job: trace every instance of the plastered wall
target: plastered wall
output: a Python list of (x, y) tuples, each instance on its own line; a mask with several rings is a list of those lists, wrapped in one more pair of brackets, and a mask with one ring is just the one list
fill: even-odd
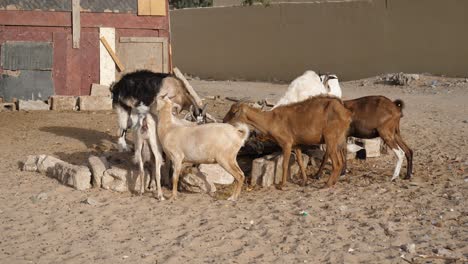
[(229, 7), (190, 9), (171, 11), (173, 63), (185, 72), (204, 78), (227, 79), (270, 80), (290, 80), (303, 73), (306, 69), (339, 74), (342, 80), (357, 79), (389, 72), (425, 72), (455, 76), (468, 76), (468, 2), (464, 0), (365, 0), (359, 1), (272, 4), (271, 6)]

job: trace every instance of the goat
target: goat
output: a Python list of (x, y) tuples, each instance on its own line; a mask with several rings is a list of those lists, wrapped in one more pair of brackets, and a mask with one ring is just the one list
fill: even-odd
[[(132, 110), (140, 105), (149, 106), (154, 102), (157, 96), (164, 96), (171, 97), (173, 102), (177, 105), (178, 112), (189, 109), (189, 105), (196, 105), (192, 98), (184, 88), (183, 82), (171, 74), (161, 73), (157, 73), (146, 70), (141, 70), (125, 74), (118, 82), (112, 84), (110, 89), (113, 97), (113, 105), (118, 115), (119, 125), (118, 133), (119, 137), (118, 141), (119, 151), (124, 151), (128, 150), (127, 145), (125, 140), (127, 129), (135, 127), (137, 122), (135, 115), (132, 116)], [(196, 115), (199, 116), (200, 110), (195, 106)]]
[[(157, 198), (160, 200), (165, 200), (161, 188), (161, 175), (160, 173), (163, 162), (161, 147), (156, 132), (156, 123), (150, 112), (149, 114), (147, 109), (143, 109), (147, 106), (138, 106), (137, 110), (139, 117), (137, 127), (134, 134), (135, 138), (135, 153), (134, 160), (139, 166), (140, 188), (140, 194), (144, 193), (145, 185), (145, 174), (144, 165), (145, 161), (150, 161), (153, 159), (144, 153), (146, 153), (145, 148), (150, 147), (152, 155), (154, 158), (153, 171), (153, 175), (156, 179), (157, 193)], [(151, 181), (152, 177), (150, 177)]]
[(323, 94), (327, 94), (327, 91), (320, 78), (314, 71), (307, 71), (303, 74), (292, 81), (283, 97), (280, 99), (272, 109), (272, 110), (280, 106), (304, 100), (312, 96)]
[[(344, 107), (340, 99), (335, 97), (323, 96), (315, 96), (304, 101), (278, 107), (270, 111), (263, 111), (249, 106), (243, 103), (238, 103), (231, 106), (230, 110), (222, 121), (231, 123), (236, 122), (245, 123), (254, 127), (262, 133), (275, 140), (283, 151), (283, 170), (282, 181), (278, 188), (282, 189), (287, 180), (291, 150), (294, 149), (298, 157), (302, 157), (301, 145), (312, 145), (325, 143), (327, 147), (326, 153), (331, 157), (332, 161), (333, 171), (327, 183), (329, 187), (333, 186), (337, 180), (345, 161), (340, 154), (346, 145), (346, 134), (351, 121), (351, 112)], [(300, 167), (303, 178), (303, 185), (305, 185), (307, 180), (304, 166), (301, 158), (297, 159)]]
[(331, 95), (341, 98), (342, 96), (342, 92), (337, 75), (331, 74), (327, 74), (323, 75), (320, 75), (320, 78), (323, 84), (328, 91), (328, 94)]
[(286, 92), (283, 96), (272, 109), (274, 109), (279, 106), (297, 102), (305, 100), (311, 96), (324, 95), (332, 95), (341, 98), (342, 92), (336, 75), (318, 75), (313, 71), (307, 71), (303, 74), (292, 81), (288, 88)]
[[(397, 163), (391, 181), (395, 180), (399, 176), (404, 156), (406, 156), (407, 162), (407, 174), (405, 179), (411, 178), (412, 174), (412, 168), (413, 152), (404, 141), (401, 136), (400, 129), (400, 119), (403, 115), (404, 102), (398, 99), (393, 102), (385, 96), (367, 96), (351, 100), (344, 101), (344, 105), (352, 114), (352, 121), (347, 136), (367, 139), (381, 137), (384, 141), (393, 151), (397, 158)], [(326, 152), (324, 158), (318, 171), (315, 177), (320, 177), (324, 164), (329, 159)]]
[(163, 99), (158, 99), (156, 108), (158, 116), (157, 132), (164, 151), (167, 157), (172, 161), (173, 169), (173, 181), (172, 200), (177, 197), (178, 178), (184, 161), (196, 164), (217, 163), (221, 166), (235, 178), (237, 182), (232, 195), (229, 200), (235, 201), (239, 196), (245, 177), (236, 160), (237, 154), (245, 142), (249, 135), (249, 130), (246, 125), (240, 124), (234, 126), (229, 124), (217, 123), (212, 123), (195, 126), (186, 126), (175, 117), (172, 113), (172, 102), (167, 98)]

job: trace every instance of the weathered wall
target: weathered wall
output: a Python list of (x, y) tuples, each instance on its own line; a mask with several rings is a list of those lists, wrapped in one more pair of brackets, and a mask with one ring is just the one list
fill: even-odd
[(387, 72), (403, 71), (408, 72), (427, 72), (457, 76), (468, 76), (468, 35), (464, 33), (468, 24), (468, 17), (464, 13), (468, 8), (468, 1), (462, 0), (365, 0), (346, 2), (272, 4), (269, 8), (261, 6), (192, 9), (171, 11), (174, 64), (189, 73), (205, 78), (227, 79), (238, 78), (257, 80), (290, 80), (309, 69), (325, 72), (330, 71), (338, 74), (345, 80), (361, 78)]

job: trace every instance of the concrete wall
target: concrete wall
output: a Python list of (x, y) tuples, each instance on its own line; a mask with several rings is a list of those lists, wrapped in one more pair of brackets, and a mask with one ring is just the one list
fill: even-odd
[(307, 69), (338, 73), (343, 80), (356, 79), (388, 72), (426, 72), (456, 76), (468, 76), (468, 16), (464, 13), (468, 8), (468, 0), (364, 0), (360, 1), (274, 4), (269, 7), (258, 6), (190, 9), (171, 11), (173, 56), (174, 64), (184, 71), (204, 78), (227, 79), (238, 78), (254, 80), (290, 80), (303, 73)]

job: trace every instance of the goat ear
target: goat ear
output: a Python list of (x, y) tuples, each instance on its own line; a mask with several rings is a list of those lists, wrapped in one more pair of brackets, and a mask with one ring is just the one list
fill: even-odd
[(198, 106), (194, 106), (195, 114), (197, 116), (201, 115), (200, 114), (200, 108), (199, 110)]
[(201, 115), (204, 116), (206, 115), (207, 108), (205, 107), (207, 107), (206, 103), (203, 107)]

